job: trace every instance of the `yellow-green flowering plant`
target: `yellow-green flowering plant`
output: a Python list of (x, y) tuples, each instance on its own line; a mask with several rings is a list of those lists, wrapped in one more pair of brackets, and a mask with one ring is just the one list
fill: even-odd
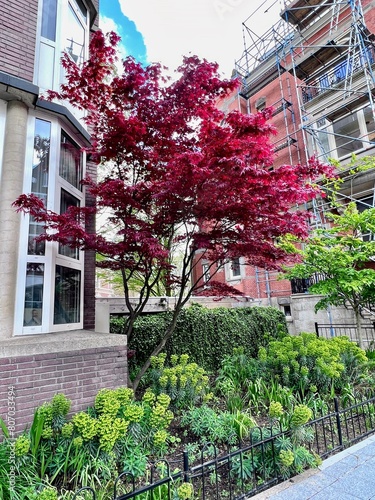
[(189, 363), (189, 357), (187, 354), (177, 355), (172, 355), (170, 361), (171, 366), (165, 366), (167, 356), (163, 353), (151, 358), (150, 376), (152, 383), (151, 388), (157, 394), (165, 393), (169, 395), (171, 399), (171, 407), (180, 410), (191, 407), (196, 404), (206, 402), (212, 399), (213, 395), (209, 388), (209, 379), (204, 369), (200, 367), (195, 363)]
[(317, 338), (315, 334), (303, 333), (298, 336), (287, 336), (280, 340), (271, 341), (267, 348), (262, 347), (259, 351), (258, 357), (266, 366), (268, 373), (279, 380), (281, 384), (295, 389), (302, 397), (319, 392), (319, 394), (330, 394), (333, 390), (338, 393), (345, 384), (354, 382), (353, 375), (357, 381), (368, 375), (368, 361), (364, 351), (346, 337), (336, 337), (329, 339)]

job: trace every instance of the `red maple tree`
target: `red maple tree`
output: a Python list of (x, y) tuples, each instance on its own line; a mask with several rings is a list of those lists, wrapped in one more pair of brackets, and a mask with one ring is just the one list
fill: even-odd
[[(89, 59), (79, 68), (67, 54), (62, 58), (67, 80), (59, 92), (50, 91), (48, 98), (65, 100), (86, 112), (86, 121), (91, 130), (92, 145), (88, 152), (96, 162), (106, 164), (104, 175), (97, 183), (87, 177), (83, 182), (96, 200), (95, 207), (70, 207), (63, 215), (48, 211), (41, 200), (34, 195), (21, 195), (15, 203), (18, 210), (29, 213), (46, 228), (39, 238), (86, 250), (93, 250), (102, 256), (100, 266), (121, 272), (125, 301), (129, 311), (125, 331), (130, 342), (135, 320), (144, 308), (155, 284), (162, 278), (176, 297), (173, 319), (160, 344), (156, 346), (151, 355), (158, 354), (172, 335), (179, 312), (199, 285), (190, 280), (193, 266), (197, 266), (202, 258), (213, 263), (218, 271), (227, 261), (242, 256), (250, 264), (269, 268), (279, 268), (290, 257), (277, 243), (280, 237), (288, 232), (303, 238), (307, 231), (305, 213), (290, 209), (316, 196), (319, 191), (313, 181), (330, 170), (313, 159), (305, 165), (283, 166), (275, 170), (270, 169), (273, 158), (270, 137), (276, 132), (267, 121), (271, 110), (245, 115), (235, 111), (226, 115), (216, 107), (217, 100), (233, 91), (239, 82), (220, 79), (217, 64), (199, 60), (196, 56), (185, 57), (176, 80), (165, 79), (161, 66), (155, 63), (145, 67), (129, 57), (122, 62), (123, 72), (116, 71), (116, 48), (119, 38), (114, 32), (106, 36), (99, 31), (92, 38)], [(86, 219), (102, 212), (106, 214), (110, 231), (91, 233), (84, 228)], [(130, 298), (130, 283), (135, 274), (143, 276), (137, 304)], [(215, 282), (214, 272), (210, 279), (210, 294), (237, 293), (232, 289)], [(177, 272), (170, 255), (177, 244), (181, 257), (181, 269)], [(135, 388), (149, 364), (147, 360), (134, 382)]]

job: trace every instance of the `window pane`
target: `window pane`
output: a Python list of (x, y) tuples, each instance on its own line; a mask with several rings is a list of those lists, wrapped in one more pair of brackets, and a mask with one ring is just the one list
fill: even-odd
[(56, 28), (57, 6), (57, 0), (44, 0), (43, 2), (42, 19), (41, 36), (49, 40), (54, 41), (56, 40)]
[[(61, 192), (61, 196), (60, 213), (62, 214), (66, 212), (70, 206), (78, 207), (80, 202), (76, 198), (66, 191), (62, 189)], [(79, 255), (79, 250), (75, 248), (71, 248), (66, 245), (59, 244), (59, 254), (66, 256), (71, 258), (78, 259)]]
[(206, 263), (202, 265), (203, 282), (206, 283), (210, 280), (210, 265)]
[[(34, 145), (32, 171), (31, 192), (43, 200), (45, 205), (47, 204), (49, 169), (51, 123), (43, 120), (35, 119), (35, 126)], [(30, 217), (28, 243), (28, 255), (44, 255), (45, 251), (45, 242), (36, 242), (35, 238), (43, 232), (43, 224), (35, 222), (34, 218)]]
[(80, 182), (82, 178), (82, 154), (78, 145), (76, 144), (62, 131), (61, 134), (60, 160), (59, 173), (60, 176), (72, 185), (78, 189), (81, 189)]
[(77, 323), (80, 321), (80, 300), (81, 278), (81, 273), (80, 271), (61, 266), (56, 266), (55, 289), (54, 318), (54, 324)]
[(63, 33), (63, 38), (62, 42), (63, 46), (63, 51), (67, 52), (77, 64), (81, 64), (84, 59), (85, 33), (84, 27), (81, 23), (77, 16), (69, 4), (68, 23), (62, 27)]
[(319, 158), (319, 156), (324, 156), (326, 159), (330, 153), (329, 136), (328, 131), (329, 123), (324, 119), (317, 121), (317, 129), (313, 137), (313, 145), (314, 149), (313, 154), (317, 154)]
[(232, 260), (231, 265), (232, 276), (241, 276), (240, 259), (238, 258)]
[(42, 321), (43, 292), (44, 276), (44, 264), (36, 263), (28, 263), (26, 273), (25, 301), (24, 310), (24, 326), (32, 326), (41, 325)]
[(356, 140), (360, 135), (359, 122), (358, 124), (357, 114), (353, 114), (345, 117), (339, 120), (333, 124), (333, 129), (335, 136), (336, 143), (338, 155), (339, 158), (349, 154), (363, 148), (363, 144), (361, 140)]

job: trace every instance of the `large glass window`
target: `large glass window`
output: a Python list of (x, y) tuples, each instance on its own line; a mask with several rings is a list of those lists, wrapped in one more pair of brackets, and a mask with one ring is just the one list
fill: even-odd
[[(42, 333), (73, 329), (82, 327), (82, 288), (84, 265), (83, 254), (77, 249), (69, 248), (69, 239), (64, 240), (62, 244), (54, 241), (38, 242), (38, 236), (44, 233), (44, 225), (29, 216), (21, 218), (22, 230), (20, 236), (20, 260), (16, 301), (15, 309), (21, 313), (15, 316), (15, 331), (31, 334)], [(23, 192), (33, 194), (39, 198), (47, 209), (62, 214), (84, 205), (84, 196), (80, 181), (84, 174), (84, 165), (85, 155), (81, 151), (81, 145), (73, 141), (66, 131), (62, 131), (62, 125), (59, 119), (40, 112), (37, 115), (30, 111), (28, 138), (25, 161), (25, 171)], [(70, 134), (74, 133), (69, 129)]]
[(54, 319), (54, 324), (78, 323), (80, 320), (80, 301), (81, 279), (81, 272), (78, 270), (68, 268), (63, 266), (56, 265), (55, 286)]
[[(60, 213), (62, 214), (67, 211), (69, 207), (79, 207), (79, 200), (63, 189), (61, 191), (61, 196)], [(79, 250), (75, 248), (72, 248), (66, 245), (59, 244), (59, 254), (66, 256), (71, 258), (78, 259), (79, 255)]]
[[(64, 52), (68, 53), (77, 64), (81, 64), (87, 56), (87, 51), (89, 27), (89, 18), (88, 11), (82, 0), (42, 0), (40, 11), (41, 22), (38, 40), (38, 48), (36, 56), (35, 81), (34, 83), (43, 89), (52, 89), (57, 90), (65, 78), (65, 72), (61, 65), (61, 57)], [(72, 107), (71, 110), (76, 117), (77, 111)]]
[[(40, 119), (35, 119), (34, 146), (32, 164), (31, 192), (43, 200), (45, 205), (47, 204), (49, 171), (50, 153), (51, 123)], [(35, 221), (34, 217), (30, 217), (28, 243), (28, 255), (44, 255), (45, 251), (45, 243), (36, 241), (35, 238), (43, 232), (43, 225)]]
[(78, 145), (73, 141), (62, 131), (61, 133), (60, 156), (59, 175), (77, 189), (81, 189), (80, 182), (82, 178), (82, 154)]
[(327, 133), (330, 123), (324, 117), (317, 122), (317, 127), (313, 136), (313, 140), (314, 154), (317, 154), (318, 157), (323, 156), (325, 161), (330, 154), (329, 134)]
[(40, 263), (29, 263), (28, 262), (26, 272), (25, 300), (24, 305), (24, 326), (36, 326), (42, 324), (43, 294), (44, 278), (44, 264)]

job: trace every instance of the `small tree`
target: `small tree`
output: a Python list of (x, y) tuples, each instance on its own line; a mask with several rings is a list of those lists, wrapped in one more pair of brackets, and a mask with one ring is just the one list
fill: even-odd
[[(71, 207), (63, 214), (52, 213), (46, 209), (42, 200), (32, 195), (21, 195), (15, 204), (19, 210), (29, 213), (45, 226), (45, 232), (38, 238), (97, 252), (102, 256), (99, 266), (121, 272), (125, 302), (129, 312), (124, 332), (131, 340), (135, 320), (141, 313), (158, 281), (175, 294), (175, 307), (171, 322), (162, 340), (150, 355), (157, 355), (173, 333), (179, 312), (199, 285), (190, 281), (192, 270), (202, 258), (212, 263), (212, 269), (218, 270), (231, 259), (244, 256), (249, 264), (277, 269), (289, 256), (277, 243), (279, 237), (287, 233), (302, 237), (307, 233), (304, 213), (288, 209), (315, 196), (319, 191), (312, 181), (328, 170), (313, 158), (307, 165), (284, 166), (272, 171), (272, 146), (270, 142), (274, 129), (267, 121), (271, 110), (253, 115), (244, 115), (234, 111), (226, 115), (217, 108), (216, 101), (235, 89), (239, 82), (220, 79), (217, 65), (193, 56), (185, 58), (179, 70), (180, 77), (173, 82), (164, 78), (158, 64), (143, 67), (131, 58), (123, 60), (123, 73), (118, 75), (115, 68), (117, 36), (113, 32), (106, 38), (99, 30), (92, 38), (89, 60), (79, 68), (66, 54), (63, 59), (67, 82), (59, 92), (49, 92), (49, 99), (64, 99), (86, 112), (86, 120), (92, 132), (92, 146), (88, 151), (93, 159), (106, 164), (105, 175), (97, 183), (87, 177), (83, 183), (96, 199), (95, 207)], [(109, 230), (92, 234), (85, 230), (85, 220), (102, 212), (106, 214)], [(215, 282), (215, 271), (210, 275), (210, 290), (212, 294), (238, 293), (234, 289)], [(133, 279), (140, 276), (142, 280), (136, 305), (129, 290)], [(181, 255), (178, 274), (171, 257), (177, 246)], [(135, 389), (149, 364), (149, 358), (134, 381)]]
[(362, 347), (361, 330), (361, 312), (366, 309), (366, 305), (375, 305), (375, 272), (372, 259), (375, 255), (375, 207), (359, 213), (354, 202), (350, 202), (341, 215), (330, 213), (326, 214), (326, 218), (332, 222), (332, 227), (328, 229), (319, 229), (313, 232), (307, 240), (302, 251), (296, 250), (301, 256), (302, 262), (285, 272), (288, 278), (299, 278), (306, 279), (315, 274), (319, 274), (319, 281), (308, 288), (311, 293), (324, 295), (322, 299), (316, 304), (315, 311), (324, 309), (330, 305), (351, 307), (355, 313), (358, 343)]

